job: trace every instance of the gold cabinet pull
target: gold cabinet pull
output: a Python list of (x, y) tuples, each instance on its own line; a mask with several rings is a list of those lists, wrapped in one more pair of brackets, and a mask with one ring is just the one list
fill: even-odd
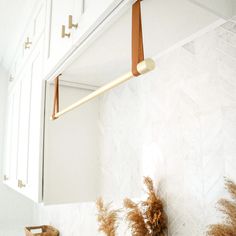
[(32, 44), (32, 43), (29, 39), (29, 37), (27, 37), (27, 39), (25, 43), (24, 44), (25, 49), (29, 49)]
[(67, 37), (70, 38), (70, 33), (66, 33), (65, 30), (65, 25), (62, 25), (62, 29), (61, 36), (63, 38)]
[(7, 175), (6, 175), (3, 176), (4, 181), (10, 180), (9, 179)]
[(18, 180), (18, 187), (21, 188), (26, 187), (26, 186), (23, 182), (22, 180)]
[(73, 21), (73, 16), (71, 15), (69, 15), (69, 21), (68, 28), (70, 29), (74, 28), (77, 29), (78, 27), (78, 23), (74, 24)]

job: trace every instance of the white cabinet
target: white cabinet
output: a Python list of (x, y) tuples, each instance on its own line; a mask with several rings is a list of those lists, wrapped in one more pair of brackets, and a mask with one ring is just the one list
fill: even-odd
[[(36, 202), (44, 201), (46, 203), (60, 203), (93, 200), (98, 196), (97, 182), (99, 173), (98, 166), (98, 141), (99, 131), (97, 121), (99, 113), (97, 101), (92, 102), (66, 119), (53, 122), (48, 119), (51, 112), (51, 98), (47, 100), (45, 112), (44, 109), (44, 101), (45, 95), (43, 77), (43, 67), (55, 71), (58, 63), (65, 61), (65, 56), (72, 52), (92, 31), (105, 19), (120, 0), (103, 0), (99, 2), (82, 0), (49, 0), (47, 1), (40, 1), (23, 35), (12, 70), (14, 79), (9, 87), (8, 100), (7, 128), (5, 146), (4, 179), (5, 184)], [(59, 89), (64, 98), (60, 105), (67, 106), (79, 97), (90, 93), (90, 91), (65, 86)], [(75, 121), (80, 124), (74, 128)], [(45, 28), (48, 35), (44, 37)], [(48, 92), (53, 88), (49, 85)], [(45, 23), (46, 15), (49, 20)], [(46, 128), (44, 130), (44, 118)], [(73, 132), (73, 140), (70, 139)], [(80, 146), (76, 148), (78, 141)], [(70, 149), (72, 144), (74, 148)]]
[(28, 153), (28, 166), (27, 170), (28, 178), (28, 183), (30, 190), (28, 194), (30, 197), (36, 201), (42, 200), (42, 155), (43, 147), (42, 132), (43, 122), (44, 100), (44, 88), (45, 82), (41, 79), (42, 73), (42, 66), (43, 50), (36, 50), (33, 55), (31, 62), (31, 97), (29, 123), (29, 130)]
[(9, 94), (8, 101), (7, 132), (5, 150), (5, 165), (4, 169), (5, 183), (19, 192), (36, 201), (41, 199), (41, 160), (41, 120), (43, 104), (43, 87), (44, 83), (41, 78), (42, 70), (41, 72), (42, 64), (42, 42), (39, 42), (37, 48), (32, 53), (28, 61), (19, 78), (16, 82)]
[[(7, 126), (5, 144), (4, 177), (5, 184), (31, 199), (37, 202), (41, 201), (44, 193), (44, 203), (56, 203), (88, 200), (92, 196), (97, 196), (96, 182), (97, 178), (97, 157), (98, 153), (97, 144), (98, 131), (96, 121), (98, 114), (96, 101), (91, 103), (79, 112), (76, 121), (82, 124), (76, 128), (67, 124), (68, 120), (62, 120), (55, 123), (47, 120), (45, 126), (49, 129), (44, 130), (44, 118), (47, 119), (52, 109), (46, 109), (47, 118), (44, 117), (44, 94), (43, 68), (55, 70), (58, 63), (63, 61), (68, 54), (74, 50), (82, 36), (89, 35), (89, 30), (91, 31), (106, 17), (109, 12), (105, 12), (109, 5), (122, 0), (104, 0), (99, 2), (82, 0), (43, 0), (38, 2), (37, 6), (30, 19), (19, 46), (12, 68), (12, 74), (14, 78), (9, 87), (8, 100)], [(81, 145), (80, 149), (75, 149), (70, 153), (70, 157), (65, 156), (72, 142), (65, 142), (65, 146), (57, 147), (57, 143), (63, 142), (64, 136), (64, 131), (68, 134), (68, 141), (71, 132), (75, 131), (74, 136), (74, 142), (80, 141)], [(69, 103), (79, 95), (83, 95), (90, 92), (64, 87), (60, 90), (65, 96), (65, 100)], [(81, 186), (85, 186), (88, 182), (87, 191), (81, 191)], [(58, 155), (54, 155), (54, 150), (59, 150)], [(89, 148), (92, 142), (93, 149)], [(59, 130), (59, 126), (65, 127)], [(74, 115), (70, 119), (74, 120)], [(53, 136), (57, 133), (58, 137)]]
[[(69, 16), (73, 16), (73, 12), (76, 5), (75, 1), (78, 1), (82, 5), (84, 0), (70, 0), (65, 1), (61, 0), (49, 0), (48, 3), (49, 16), (48, 23), (48, 29), (49, 37), (47, 40), (48, 47), (46, 69), (54, 66), (64, 55), (68, 51), (72, 45), (72, 36), (71, 31), (69, 28)], [(75, 17), (73, 17), (77, 19), (80, 14), (77, 12)]]
[(15, 85), (13, 89), (9, 92), (8, 98), (7, 109), (7, 119), (5, 141), (5, 147), (4, 170), (4, 180), (11, 186), (15, 186), (17, 181), (16, 180), (17, 161), (18, 155), (18, 147), (19, 115), (20, 98), (21, 88), (21, 84), (19, 80)]
[(27, 60), (37, 44), (43, 33), (44, 33), (46, 16), (46, 0), (42, 0), (38, 1), (32, 14), (29, 20), (29, 22), (25, 30), (23, 28), (23, 34), (20, 42), (18, 46), (18, 48), (15, 59), (12, 65), (11, 72), (10, 72), (12, 77), (15, 78), (19, 77), (19, 75), (24, 67), (25, 63), (27, 63)]
[(20, 80), (21, 84), (20, 108), (19, 117), (19, 126), (18, 131), (19, 129), (18, 144), (18, 149), (17, 170), (17, 178), (19, 182), (19, 186), (21, 182), (21, 184), (27, 184), (27, 174), (28, 152), (29, 130), (30, 103), (31, 89), (31, 85), (30, 68), (31, 67), (27, 66), (22, 74), (22, 76)]
[[(45, 74), (48, 75), (63, 63), (70, 55), (74, 53), (75, 49), (84, 43), (84, 42), (99, 26), (117, 7), (123, 0), (102, 0), (98, 1), (84, 0), (70, 0), (66, 1), (58, 0), (49, 0), (47, 10), (48, 19), (47, 30), (47, 35), (46, 39), (47, 49), (45, 65)], [(124, 1), (129, 3), (129, 0)]]
[(43, 105), (42, 106), (43, 96), (43, 82), (42, 78), (43, 58), (44, 53), (43, 48), (45, 23), (46, 17), (46, 0), (41, 0), (37, 2), (29, 20), (26, 29), (22, 29), (23, 31), (22, 38), (19, 45), (14, 62), (11, 69), (11, 78), (8, 90), (8, 112), (7, 110), (4, 162), (4, 180), (5, 184), (35, 201), (41, 200), (42, 191), (41, 187), (42, 183), (41, 170), (41, 132), (42, 127), (41, 120)]

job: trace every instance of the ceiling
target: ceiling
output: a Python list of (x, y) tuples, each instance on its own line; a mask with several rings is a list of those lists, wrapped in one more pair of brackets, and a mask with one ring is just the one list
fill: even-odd
[(0, 44), (0, 66), (2, 66), (6, 69), (9, 69), (10, 66), (18, 45), (21, 37), (24, 31), (27, 21), (34, 6), (37, 0), (0, 0), (0, 27), (1, 31)]

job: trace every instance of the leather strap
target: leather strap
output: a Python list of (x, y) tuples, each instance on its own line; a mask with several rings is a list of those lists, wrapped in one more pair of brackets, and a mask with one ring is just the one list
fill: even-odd
[(55, 79), (54, 86), (54, 96), (53, 109), (52, 118), (53, 120), (58, 119), (55, 116), (56, 113), (59, 112), (59, 78), (61, 75), (62, 74), (58, 75)]
[(144, 55), (143, 40), (142, 27), (141, 8), (141, 3), (140, 5), (141, 0), (138, 0), (133, 4), (132, 9), (132, 72), (134, 76), (139, 76), (140, 74), (137, 69), (137, 64), (144, 60)]

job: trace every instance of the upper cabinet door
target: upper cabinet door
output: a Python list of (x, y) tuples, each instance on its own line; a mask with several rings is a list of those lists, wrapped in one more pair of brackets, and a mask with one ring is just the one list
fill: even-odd
[(5, 157), (10, 159), (9, 166), (9, 173), (10, 185), (14, 186), (17, 181), (17, 174), (16, 176), (17, 170), (18, 151), (19, 145), (18, 141), (19, 139), (19, 113), (20, 109), (21, 89), (21, 84), (19, 80), (15, 85), (15, 86), (12, 92), (12, 109), (10, 115), (11, 116), (10, 123), (11, 127), (9, 135), (10, 135), (10, 149), (8, 154), (9, 155)]
[(41, 77), (42, 75), (42, 51), (38, 47), (33, 53), (31, 60), (30, 58), (31, 90), (30, 114), (29, 121), (29, 131), (28, 154), (28, 166), (27, 170), (28, 180), (28, 191), (27, 196), (38, 203), (41, 199), (41, 191), (42, 175), (41, 171), (42, 161), (42, 150), (43, 146), (42, 137), (42, 120), (43, 112), (44, 95), (43, 97), (44, 82)]
[(18, 46), (17, 52), (14, 61), (10, 70), (10, 74), (12, 78), (18, 78), (26, 63), (37, 44), (41, 37), (44, 32), (46, 20), (46, 0), (39, 0), (36, 5), (35, 7), (35, 11), (31, 12), (33, 13), (30, 17), (26, 28)]
[(37, 44), (37, 43), (40, 39), (42, 34), (43, 34), (45, 28), (46, 10), (46, 6), (45, 1), (41, 1), (39, 5), (35, 14), (34, 13), (33, 24), (33, 29), (32, 42), (33, 46)]
[(46, 13), (45, 1), (39, 1), (38, 5), (33, 16), (32, 16), (27, 28), (27, 30), (25, 33), (23, 38), (24, 42), (23, 41), (24, 53), (25, 57), (27, 58), (33, 50), (34, 48), (37, 44), (39, 39), (40, 39), (45, 27), (45, 11)]
[(56, 65), (56, 64), (64, 55), (72, 45), (71, 35), (71, 31), (68, 26), (69, 22), (69, 16), (72, 15), (75, 4), (75, 0), (66, 0), (68, 1), (60, 0), (50, 0), (49, 3), (50, 3), (48, 7), (49, 13), (48, 11), (49, 17), (49, 29), (48, 49), (47, 56), (46, 69), (51, 68)]
[(6, 128), (5, 133), (6, 133), (4, 141), (4, 151), (3, 170), (3, 177), (4, 181), (8, 181), (12, 180), (10, 172), (11, 156), (12, 145), (13, 131), (13, 115), (14, 97), (15, 96), (14, 92), (11, 92), (8, 96), (7, 107), (6, 126)]
[(66, 1), (58, 0), (50, 0), (47, 7), (47, 18), (49, 22), (47, 32), (46, 42), (48, 45), (46, 54), (45, 69), (45, 74), (47, 75), (53, 73), (57, 67), (56, 65), (60, 65), (69, 57), (73, 50), (79, 47), (84, 41), (117, 7), (123, 0), (101, 0), (97, 1), (93, 0), (70, 0)]
[(21, 84), (21, 90), (20, 107), (19, 128), (19, 144), (18, 151), (17, 172), (17, 178), (19, 183), (19, 187), (23, 187), (23, 185), (27, 185), (28, 179), (27, 171), (28, 165), (28, 152), (29, 130), (29, 124), (31, 93), (31, 84), (30, 67), (26, 67), (22, 75)]
[[(78, 23), (78, 29), (73, 28), (73, 41), (75, 42), (82, 36), (88, 34), (96, 28), (116, 7), (121, 1), (122, 0), (101, 0), (97, 1), (91, 0), (86, 0), (82, 1), (80, 0), (76, 0), (76, 5), (74, 9), (75, 22)], [(81, 13), (78, 18), (79, 19), (76, 19), (76, 15), (77, 13)]]
[(20, 108), (19, 131), (19, 145), (18, 152), (17, 171), (18, 191), (24, 194), (24, 195), (37, 202), (40, 200), (41, 184), (40, 186), (41, 170), (41, 126), (41, 122), (42, 100), (42, 96), (43, 80), (41, 79), (42, 57), (41, 42), (39, 42), (39, 47), (36, 48), (30, 57), (26, 67), (25, 68), (21, 78), (21, 91)]
[(85, 0), (75, 0), (75, 3), (72, 14), (70, 17), (68, 24), (68, 26), (70, 29), (71, 30), (73, 43), (75, 43), (82, 34), (83, 28), (83, 27), (81, 24), (81, 20), (83, 16), (84, 12), (85, 8), (84, 10), (85, 4)]

